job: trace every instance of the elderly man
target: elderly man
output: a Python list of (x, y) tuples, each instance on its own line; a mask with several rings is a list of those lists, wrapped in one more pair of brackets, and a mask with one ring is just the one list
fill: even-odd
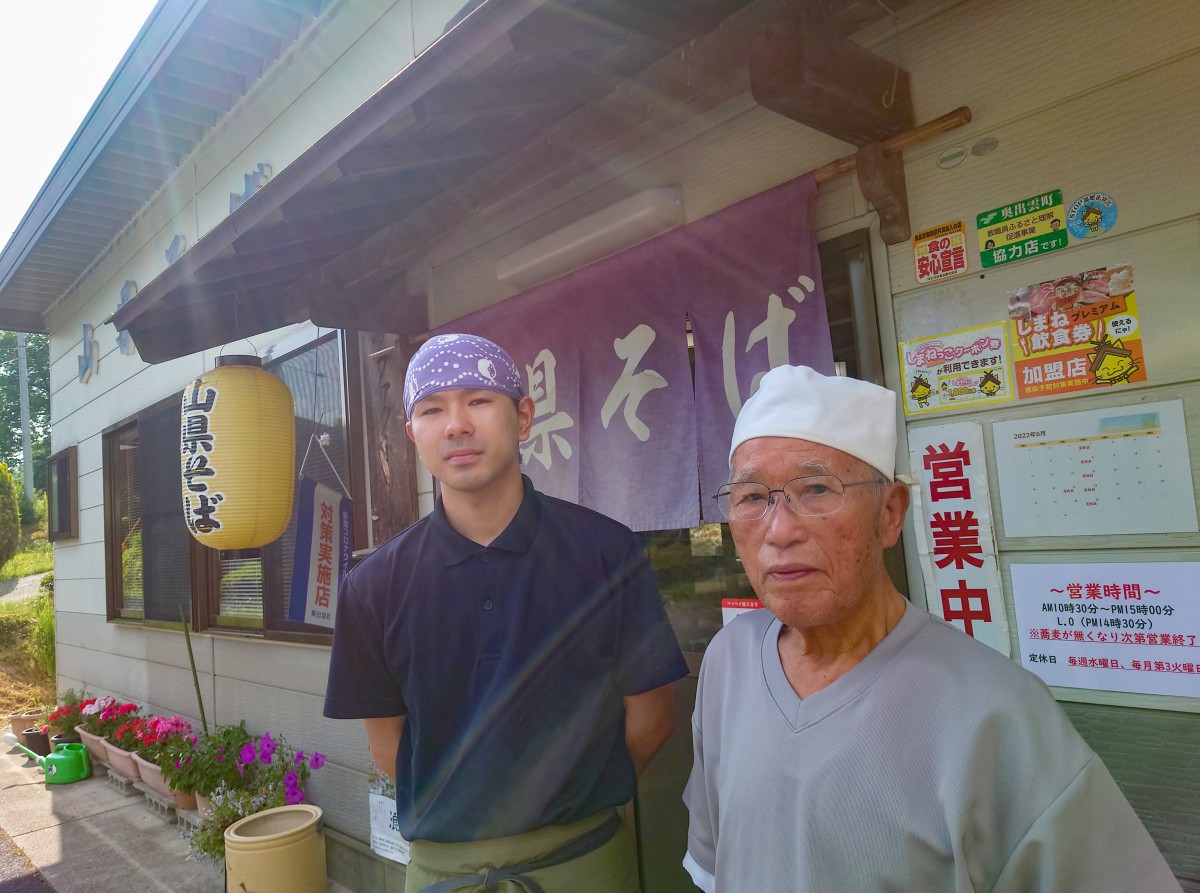
[(805, 367), (779, 367), (768, 373), (737, 419), (731, 449), (731, 481), (717, 495), (751, 584), (767, 608), (741, 616), (715, 637), (704, 658), (693, 721), (695, 763), (685, 796), (691, 814), (686, 868), (707, 893), (742, 891), (991, 891), (1179, 891), (1179, 884), (1101, 761), (1086, 745), (1040, 680), (993, 650), (908, 603), (893, 586), (884, 567), (883, 550), (898, 541), (909, 499), (907, 488), (893, 481), (897, 421), (894, 394), (867, 382), (822, 376)]
[(672, 730), (670, 684), (687, 671), (663, 608), (645, 550), (630, 529), (596, 512), (540, 494), (520, 472), (518, 444), (529, 435), (534, 411), (511, 357), (491, 341), (470, 335), (439, 335), (422, 346), (410, 362), (404, 392), (407, 429), (422, 460), (442, 486), (434, 511), (379, 548), (350, 572), (340, 593), (325, 707), (326, 717), (363, 719), (374, 760), (395, 777), (400, 831), (413, 843), (405, 890), (441, 893), (504, 890), (585, 893), (636, 893), (638, 882), (632, 835), (615, 810), (634, 797), (636, 777)]

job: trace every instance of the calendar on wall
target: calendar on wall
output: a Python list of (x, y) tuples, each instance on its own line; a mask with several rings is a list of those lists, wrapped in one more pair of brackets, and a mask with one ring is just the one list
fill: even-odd
[(1180, 532), (1197, 532), (1198, 525), (1182, 401), (1173, 400), (993, 423), (993, 431), (1005, 535), (1011, 537), (1036, 537)]

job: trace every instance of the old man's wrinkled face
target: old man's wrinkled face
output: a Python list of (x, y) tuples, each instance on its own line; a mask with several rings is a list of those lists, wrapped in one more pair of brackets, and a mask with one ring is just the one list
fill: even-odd
[[(831, 625), (867, 608), (889, 583), (882, 561), (883, 550), (898, 540), (909, 498), (903, 485), (883, 484), (847, 487), (840, 510), (828, 515), (798, 515), (780, 501), (756, 521), (730, 521), (731, 533), (750, 582), (763, 603), (786, 625), (800, 629)], [(830, 447), (792, 438), (766, 437), (745, 441), (734, 454), (730, 481), (755, 481), (779, 489), (789, 480), (807, 475), (832, 474), (846, 482), (872, 479), (879, 473), (865, 463)]]

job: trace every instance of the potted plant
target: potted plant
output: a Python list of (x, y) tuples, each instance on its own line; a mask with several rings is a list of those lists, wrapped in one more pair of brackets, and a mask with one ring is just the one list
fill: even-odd
[(190, 855), (221, 860), (225, 858), (225, 830), (242, 818), (267, 809), (305, 802), (304, 787), (312, 771), (320, 769), (325, 761), (325, 755), (294, 750), (281, 740), (266, 733), (246, 741), (233, 757), (237, 780), (223, 780), (212, 792), (210, 812), (201, 827), (192, 833), (190, 841)]
[(104, 740), (107, 751), (110, 768), (131, 781), (139, 781), (141, 778), (137, 763), (134, 758), (134, 753), (137, 746), (139, 733), (143, 730), (147, 721), (145, 718), (131, 714), (132, 718), (126, 720), (105, 736)]
[(142, 781), (159, 795), (185, 809), (196, 808), (192, 789), (178, 789), (164, 778), (162, 767), (168, 760), (169, 755), (181, 747), (188, 746), (196, 740), (189, 722), (175, 715), (170, 717), (157, 716), (131, 721), (129, 732), (121, 743), (132, 751)]
[(47, 714), (43, 708), (36, 708), (23, 709), (9, 715), (8, 720), (13, 734), (18, 738), (18, 742), (24, 746), (28, 746), (23, 734), (26, 729), (38, 727), (45, 723)]
[(109, 765), (109, 754), (104, 739), (121, 724), (136, 713), (138, 709), (136, 704), (120, 702), (110, 696), (101, 697), (85, 699), (79, 703), (80, 723), (76, 729), (92, 756), (105, 765)]
[(75, 730), (81, 719), (78, 709), (78, 704), (63, 703), (48, 715), (46, 722), (46, 732), (51, 736), (50, 741), (52, 749), (60, 743), (81, 743), (81, 737)]
[(235, 725), (220, 725), (199, 739), (190, 741), (185, 737), (170, 745), (160, 763), (165, 781), (179, 790), (192, 790), (196, 795), (197, 805), (202, 817), (207, 816), (211, 806), (209, 798), (221, 784), (236, 785), (244, 775), (238, 771), (240, 750), (253, 738), (242, 721)]

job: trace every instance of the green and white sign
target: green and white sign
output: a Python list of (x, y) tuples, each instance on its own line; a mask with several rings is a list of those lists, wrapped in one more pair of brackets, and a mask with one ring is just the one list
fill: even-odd
[(980, 252), (981, 266), (985, 269), (1040, 255), (1066, 247), (1068, 242), (1064, 208), (1061, 190), (1052, 190), (978, 214), (977, 219), (977, 234)]

